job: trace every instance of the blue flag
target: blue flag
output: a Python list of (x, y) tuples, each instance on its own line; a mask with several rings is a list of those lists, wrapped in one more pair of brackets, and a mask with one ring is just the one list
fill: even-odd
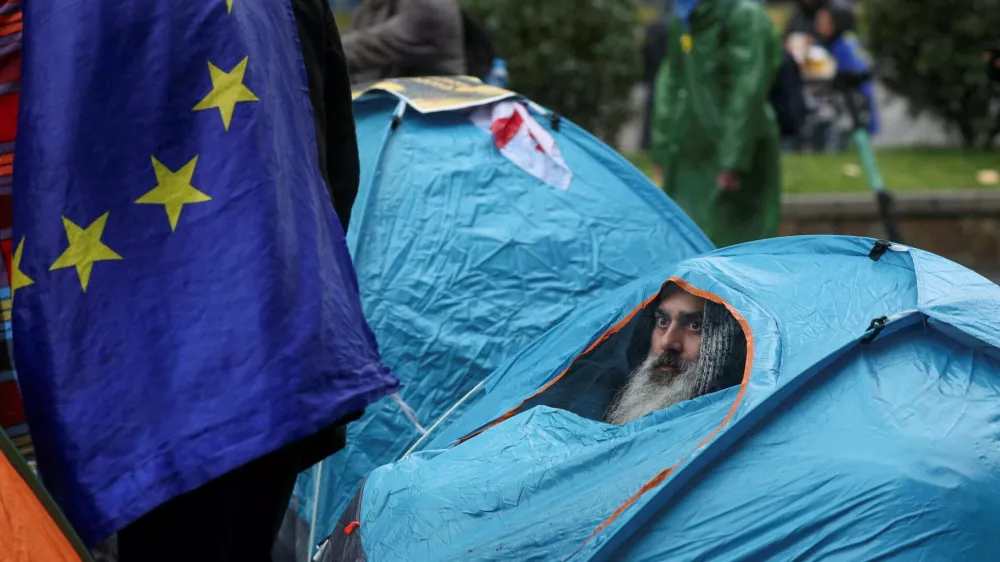
[(280, 447), (310, 435), (394, 390), (398, 383), (380, 360), (374, 336), (362, 316), (355, 273), (321, 173), (307, 77), (289, 0), (48, 0), (25, 3), (24, 62), (15, 185), (14, 332), (16, 360), (44, 482), (86, 542), (94, 544), (166, 501)]

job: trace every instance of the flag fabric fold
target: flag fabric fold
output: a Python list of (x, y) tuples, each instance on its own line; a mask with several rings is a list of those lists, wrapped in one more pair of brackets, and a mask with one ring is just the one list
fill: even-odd
[(22, 91), (14, 185), (14, 254), (11, 267), (15, 355), (43, 481), (86, 542), (92, 545), (164, 502), (267, 453), (312, 434), (397, 389), (398, 382), (380, 361), (375, 337), (362, 316), (355, 271), (320, 171), (309, 88), (289, 0), (51, 0), (25, 4)]

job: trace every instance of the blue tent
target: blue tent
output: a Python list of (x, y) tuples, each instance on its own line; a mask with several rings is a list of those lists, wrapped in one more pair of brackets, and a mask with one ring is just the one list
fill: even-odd
[[(992, 560), (1000, 550), (1000, 328), (1000, 287), (966, 269), (930, 253), (854, 237), (796, 237), (742, 244), (688, 260), (642, 279), (586, 307), (526, 348), (487, 379), (486, 392), (425, 449), (373, 472), (335, 530), (333, 545), (368, 560)], [(585, 389), (593, 378), (587, 364), (603, 362), (633, 325), (635, 314), (669, 280), (729, 307), (743, 327), (749, 350), (743, 384), (661, 410), (624, 426), (609, 425), (551, 404), (566, 403), (566, 391)]]
[[(526, 171), (499, 150), (496, 136), (473, 122), (473, 115), (514, 99), (514, 94), (461, 77), (383, 81), (356, 94), (355, 109), (362, 173), (360, 192), (352, 216), (348, 242), (358, 275), (365, 314), (378, 338), (383, 358), (403, 383), (401, 394), (424, 428), (429, 427), (491, 372), (575, 309), (667, 264), (714, 249), (706, 237), (666, 195), (616, 152), (572, 123), (526, 101), (532, 118), (552, 137), (573, 178), (569, 184), (556, 187)], [(422, 435), (396, 403), (386, 399), (349, 427), (348, 447), (298, 479), (296, 509), (305, 522), (315, 521), (319, 539), (328, 533), (345, 505), (369, 471), (399, 458)]]

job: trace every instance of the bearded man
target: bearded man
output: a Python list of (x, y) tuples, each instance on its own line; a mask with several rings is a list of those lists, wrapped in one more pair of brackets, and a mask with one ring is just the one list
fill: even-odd
[[(724, 306), (690, 294), (671, 283), (661, 293), (659, 301), (654, 307), (644, 312), (652, 325), (647, 354), (642, 362), (629, 376), (625, 386), (619, 391), (605, 414), (605, 422), (622, 425), (640, 418), (654, 411), (741, 383), (746, 354), (745, 338), (738, 323)], [(640, 326), (636, 337), (643, 338), (648, 329)]]

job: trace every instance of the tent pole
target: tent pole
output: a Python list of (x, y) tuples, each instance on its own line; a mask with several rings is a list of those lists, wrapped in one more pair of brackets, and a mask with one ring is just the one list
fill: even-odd
[(316, 466), (317, 475), (315, 481), (313, 500), (312, 513), (310, 524), (310, 529), (308, 543), (309, 552), (308, 559), (312, 559), (316, 545), (316, 534), (320, 488), (322, 480), (324, 461), (320, 461)]
[(484, 386), (486, 379), (484, 379), (479, 383), (457, 402), (436, 421), (403, 455), (402, 458), (409, 456), (413, 452), (428, 438), (441, 423), (446, 419), (462, 404), (470, 397)]

